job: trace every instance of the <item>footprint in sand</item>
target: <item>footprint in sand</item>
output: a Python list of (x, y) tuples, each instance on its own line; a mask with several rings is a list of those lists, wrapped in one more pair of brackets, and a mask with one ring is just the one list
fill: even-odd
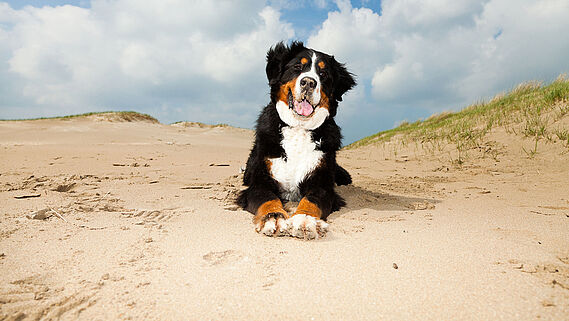
[(245, 256), (240, 251), (232, 250), (226, 250), (224, 251), (213, 251), (203, 255), (203, 259), (211, 266), (225, 266), (234, 264), (242, 260)]
[(123, 216), (129, 218), (136, 218), (142, 220), (142, 222), (159, 223), (167, 222), (180, 214), (176, 211), (168, 210), (138, 210), (140, 211), (127, 212), (123, 212)]
[[(565, 290), (569, 290), (569, 270), (568, 257), (558, 257), (560, 262), (543, 262), (539, 263), (525, 262), (514, 259), (507, 260), (508, 265), (515, 270), (532, 275), (541, 279), (552, 286), (561, 288)], [(497, 264), (505, 264), (502, 262), (497, 262)]]
[(81, 290), (67, 290), (63, 287), (53, 288), (48, 287), (46, 283), (47, 277), (40, 275), (33, 275), (0, 286), (0, 302), (2, 302), (2, 312), (0, 316), (3, 320), (44, 319), (48, 320), (65, 318), (74, 319), (86, 308), (94, 303), (98, 288), (96, 284), (84, 284)]

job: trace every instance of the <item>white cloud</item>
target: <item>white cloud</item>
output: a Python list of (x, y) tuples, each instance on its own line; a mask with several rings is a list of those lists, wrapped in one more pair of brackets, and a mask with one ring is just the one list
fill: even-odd
[[(395, 59), (384, 66), (379, 66), (372, 80), (373, 94), (379, 101), (388, 100), (396, 100), (400, 103), (419, 103), (434, 111), (442, 108), (459, 107), (482, 98), (487, 98), (498, 91), (510, 88), (520, 82), (533, 79), (549, 80), (561, 73), (569, 70), (569, 63), (565, 57), (569, 49), (569, 38), (560, 39), (558, 35), (566, 33), (569, 29), (569, 4), (560, 2), (508, 1), (489, 1), (479, 10), (475, 4), (467, 4), (461, 8), (452, 8), (441, 13), (442, 19), (445, 23), (443, 32), (432, 33), (427, 25), (415, 30), (412, 35), (404, 34), (392, 40), (397, 44)], [(441, 6), (434, 6), (419, 18), (407, 20), (420, 25), (433, 20)], [(419, 73), (414, 67), (418, 64), (424, 68)], [(386, 7), (385, 16), (390, 16)], [(401, 98), (406, 93), (408, 98)]]
[(408, 34), (417, 32), (422, 34), (434, 32), (438, 33), (442, 33), (450, 27), (464, 26), (466, 27), (472, 25), (475, 16), (479, 14), (482, 10), (484, 3), (491, 0), (463, 0), (459, 1), (453, 0), (432, 0), (428, 1), (418, 0), (383, 0), (382, 5), (383, 19), (384, 27), (394, 34)]
[(326, 21), (324, 21), (321, 28), (307, 40), (307, 44), (315, 49), (332, 54), (339, 60), (347, 63), (349, 68), (361, 77), (369, 76), (374, 70), (369, 67), (375, 67), (383, 61), (389, 60), (392, 52), (391, 44), (384, 40), (386, 36), (386, 30), (382, 28), (381, 17), (370, 9), (366, 8), (352, 8), (348, 1), (338, 1), (339, 11), (330, 12)]
[(323, 9), (327, 7), (328, 5), (328, 1), (326, 0), (314, 0), (314, 5), (318, 8)]
[[(308, 38), (307, 45), (312, 48), (331, 54), (339, 61), (346, 64), (347, 69), (356, 75), (358, 85), (346, 94), (337, 117), (340, 123), (345, 123), (350, 117), (357, 118), (362, 116), (362, 111), (369, 111), (373, 109), (368, 92), (371, 85), (371, 78), (378, 65), (390, 60), (393, 51), (392, 44), (384, 40), (387, 32), (381, 27), (381, 17), (370, 9), (366, 8), (353, 8), (349, 1), (336, 1), (339, 11), (328, 12), (328, 17), (317, 31)], [(351, 132), (349, 128), (344, 130), (348, 139), (352, 141), (354, 137), (363, 135), (361, 129), (355, 126), (355, 130), (360, 131), (356, 134)], [(367, 130), (368, 135), (374, 131)]]
[[(121, 0), (117, 1), (93, 0), (91, 8), (67, 6), (37, 8), (29, 6), (16, 11), (4, 3), (0, 3), (0, 53), (4, 59), (0, 69), (0, 79), (10, 79), (12, 83), (10, 105), (2, 104), (3, 117), (52, 114), (121, 108), (128, 108), (146, 111), (153, 110), (168, 121), (192, 118), (185, 112), (200, 104), (203, 110), (231, 108), (226, 106), (255, 109), (266, 102), (266, 93), (257, 88), (267, 89), (264, 71), (264, 60), (267, 49), (277, 41), (289, 39), (295, 35), (292, 26), (281, 20), (279, 12), (264, 5), (264, 1), (149, 1)], [(248, 111), (250, 119), (237, 125), (250, 125), (256, 113)], [(229, 121), (231, 115), (225, 114), (225, 119), (199, 119), (203, 121)], [(177, 110), (182, 114), (172, 115)], [(244, 101), (252, 105), (245, 107)]]
[(319, 9), (325, 9), (329, 4), (330, 0), (267, 0), (268, 4), (272, 7), (279, 10), (285, 9), (289, 10), (306, 9), (313, 7)]
[(483, 12), (477, 19), (475, 27), (464, 33), (471, 42), (470, 49), (473, 53), (473, 57), (469, 62), (469, 73), (464, 77), (458, 80), (456, 88), (466, 99), (473, 95), (465, 88), (475, 88), (479, 95), (487, 96), (498, 89), (511, 87), (523, 80), (549, 80), (561, 73), (569, 71), (569, 61), (567, 57), (569, 50), (569, 38), (560, 36), (569, 33), (569, 3), (565, 1), (532, 1), (516, 2), (517, 6), (496, 1), (486, 4)]
[(555, 79), (559, 74), (569, 72), (569, 38), (564, 36), (569, 33), (569, 3), (564, 0), (507, 0), (464, 1), (442, 0), (425, 1), (419, 0), (382, 0), (381, 16), (367, 8), (354, 8), (347, 0), (336, 0), (339, 10), (328, 13), (328, 17), (308, 40), (308, 44), (317, 49), (333, 54), (358, 76), (358, 88), (347, 95), (338, 115), (339, 119), (350, 126), (345, 131), (349, 138), (356, 138), (389, 128), (395, 121), (428, 116), (434, 112), (460, 108), (479, 100), (489, 98), (499, 92), (510, 89), (518, 83), (534, 79), (547, 81)]
[(342, 59), (358, 75), (359, 85), (370, 89), (371, 96), (358, 94), (359, 99), (353, 104), (374, 101), (381, 108), (399, 108), (420, 107), (431, 112), (460, 107), (511, 87), (520, 82), (533, 79), (551, 80), (561, 73), (569, 71), (569, 61), (566, 57), (569, 50), (569, 38), (560, 36), (569, 33), (569, 2), (560, 0), (542, 1), (493, 0), (473, 1), (435, 0), (431, 1), (411, 0), (382, 0), (382, 16), (365, 8), (353, 8), (347, 0), (337, 0), (339, 11), (330, 12), (319, 30), (313, 33), (307, 42), (312, 46), (334, 54)]

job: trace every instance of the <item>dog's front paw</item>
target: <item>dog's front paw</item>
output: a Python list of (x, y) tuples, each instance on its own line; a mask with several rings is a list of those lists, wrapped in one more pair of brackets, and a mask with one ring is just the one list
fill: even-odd
[(289, 227), (288, 222), (284, 215), (280, 213), (269, 213), (261, 220), (256, 224), (255, 228), (258, 233), (262, 233), (269, 236), (276, 236), (287, 235)]
[(321, 220), (311, 216), (303, 214), (297, 214), (290, 218), (288, 224), (289, 224), (290, 234), (295, 237), (307, 239), (315, 239), (319, 237), (323, 237), (328, 231), (329, 224)]

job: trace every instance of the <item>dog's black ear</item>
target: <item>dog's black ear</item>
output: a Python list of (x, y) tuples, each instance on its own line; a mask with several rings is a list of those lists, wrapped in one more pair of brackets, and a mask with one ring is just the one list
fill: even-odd
[(342, 101), (342, 95), (349, 90), (353, 88), (356, 84), (355, 76), (346, 69), (345, 65), (340, 63), (333, 59), (334, 65), (334, 70), (336, 74), (335, 81), (335, 88), (333, 92), (333, 97), (338, 101)]
[(278, 77), (281, 71), (283, 58), (287, 55), (290, 50), (283, 42), (279, 42), (267, 52), (267, 57), (266, 74), (269, 81), (269, 84), (273, 84)]
[(270, 85), (274, 84), (278, 79), (280, 74), (287, 63), (292, 57), (290, 57), (294, 55), (304, 48), (303, 43), (298, 41), (293, 41), (290, 46), (285, 45), (284, 42), (279, 42), (267, 52), (267, 57), (266, 74)]

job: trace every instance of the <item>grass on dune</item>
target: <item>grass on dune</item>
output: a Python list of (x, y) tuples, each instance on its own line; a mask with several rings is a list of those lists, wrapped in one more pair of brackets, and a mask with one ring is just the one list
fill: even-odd
[(349, 149), (376, 143), (387, 142), (396, 136), (407, 142), (412, 141), (427, 145), (435, 146), (444, 142), (454, 143), (458, 151), (458, 163), (462, 162), (461, 155), (466, 150), (479, 146), (483, 137), (495, 127), (504, 127), (507, 132), (530, 137), (535, 140), (535, 147), (531, 150), (525, 152), (530, 156), (537, 151), (537, 142), (543, 139), (550, 141), (559, 140), (569, 149), (569, 128), (554, 124), (569, 113), (569, 81), (564, 76), (560, 76), (556, 81), (544, 86), (537, 82), (532, 82), (521, 84), (509, 93), (498, 95), (488, 102), (482, 102), (474, 104), (458, 112), (447, 112), (434, 115), (424, 120), (420, 120), (412, 123), (404, 122), (396, 128), (380, 132), (348, 145)]

